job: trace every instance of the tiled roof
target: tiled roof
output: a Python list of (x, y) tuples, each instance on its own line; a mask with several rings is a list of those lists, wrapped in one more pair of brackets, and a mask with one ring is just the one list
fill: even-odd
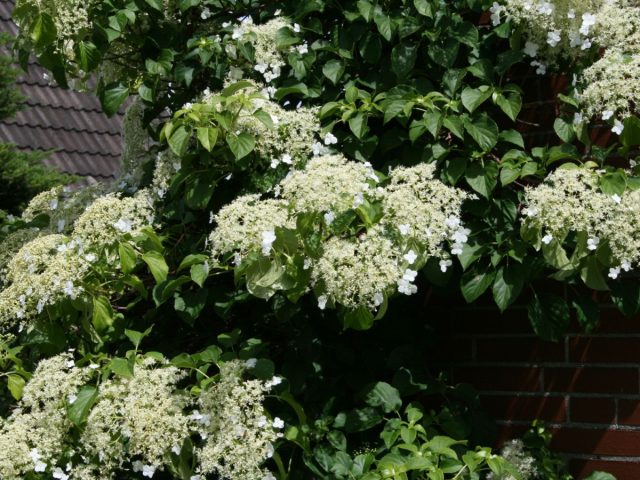
[[(93, 95), (63, 89), (55, 84), (50, 84), (44, 77), (45, 70), (32, 60), (27, 73), (23, 73), (16, 82), (26, 99), (26, 107), (12, 118), (0, 121), (0, 142), (16, 144), (22, 150), (54, 150), (43, 162), (61, 171), (85, 177), (87, 181), (113, 178), (119, 168), (122, 147), (120, 133), (122, 113), (110, 118), (103, 113), (97, 98)], [(18, 30), (10, 18), (15, 0), (0, 0), (0, 31), (16, 36)]]

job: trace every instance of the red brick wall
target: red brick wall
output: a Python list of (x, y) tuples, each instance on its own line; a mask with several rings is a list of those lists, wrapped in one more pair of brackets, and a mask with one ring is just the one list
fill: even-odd
[(502, 314), (492, 307), (472, 306), (457, 308), (430, 322), (442, 336), (437, 356), (445, 365), (451, 381), (470, 383), (480, 392), (483, 405), (497, 420), (500, 428), (499, 443), (523, 433), (534, 419), (543, 419), (554, 434), (552, 448), (567, 457), (572, 472), (579, 480), (598, 469), (608, 471), (621, 480), (640, 480), (640, 319), (625, 319), (615, 308), (603, 306), (600, 326), (588, 336), (575, 327), (558, 343), (540, 341), (533, 333), (524, 307), (516, 307)]

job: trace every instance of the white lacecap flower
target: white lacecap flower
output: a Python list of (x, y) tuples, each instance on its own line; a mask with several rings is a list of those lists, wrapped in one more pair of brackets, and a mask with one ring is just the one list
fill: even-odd
[(336, 136), (335, 136), (330, 132), (326, 134), (324, 138), (324, 144), (328, 146), (328, 145), (337, 144), (338, 142), (338, 140)]
[(381, 305), (384, 301), (384, 296), (382, 293), (378, 292), (374, 294), (373, 299), (374, 305), (377, 307)]
[(292, 164), (292, 159), (291, 155), (287, 154), (284, 154), (281, 159), (282, 163), (284, 163), (290, 165)]
[(612, 278), (610, 279), (615, 279), (619, 276), (620, 272), (620, 267), (613, 267), (609, 269), (608, 277)]
[(68, 360), (66, 364), (67, 368), (74, 368), (75, 366), (75, 362), (72, 360)]
[(361, 191), (354, 196), (353, 205), (351, 206), (355, 209), (357, 208), (364, 203), (364, 199), (363, 194)]
[(583, 122), (583, 116), (579, 112), (575, 112), (577, 113), (574, 113), (573, 124), (575, 125), (579, 124)]
[(401, 224), (397, 226), (401, 234), (406, 236), (407, 235), (410, 233), (410, 226), (406, 224)]
[(303, 268), (304, 270), (308, 270), (311, 266), (312, 264), (312, 260), (308, 258), (305, 258), (303, 262)]
[(542, 14), (548, 15), (552, 15), (554, 9), (554, 5), (552, 3), (548, 2), (541, 2), (538, 6), (538, 12)]
[(59, 199), (55, 198), (50, 201), (49, 206), (51, 210), (56, 210), (58, 206), (58, 200)]
[(610, 110), (606, 110), (602, 112), (602, 120), (606, 121), (610, 119), (614, 114), (614, 111)]
[(620, 204), (622, 199), (621, 198), (618, 194), (613, 194), (611, 198), (616, 204)]
[(403, 257), (411, 266), (414, 263), (418, 256), (413, 250), (409, 250)]
[(69, 479), (69, 475), (64, 472), (60, 467), (56, 467), (53, 471), (52, 473), (52, 477), (57, 480), (67, 480)]
[(70, 394), (72, 395), (68, 395), (67, 400), (69, 404), (73, 404), (77, 400), (77, 396), (74, 394)]
[(557, 30), (553, 30), (553, 31), (548, 32), (547, 38), (547, 42), (551, 47), (555, 47), (560, 43), (561, 39), (561, 32)]
[(599, 237), (595, 236), (597, 237), (589, 238), (587, 240), (587, 249), (592, 250), (596, 250), (600, 240)]
[(35, 449), (30, 450), (29, 455), (33, 462), (36, 463), (38, 462), (41, 457), (41, 456), (38, 450), (34, 448)]
[(301, 28), (299, 24), (295, 23), (294, 23), (293, 27), (293, 31), (296, 33), (299, 33), (301, 30)]
[(444, 260), (440, 260), (439, 264), (441, 272), (445, 273), (450, 266), (452, 266), (452, 260), (448, 259), (442, 259)]
[(275, 478), (271, 473), (268, 473), (264, 476), (263, 476), (261, 480), (276, 480), (276, 476)]
[(492, 25), (495, 26), (499, 25), (501, 22), (501, 13), (503, 9), (501, 5), (496, 2), (494, 2), (492, 6), (490, 8)]
[(271, 380), (268, 382), (267, 383), (271, 386), (276, 386), (281, 384), (282, 382), (282, 378), (277, 376), (273, 376)]
[(174, 445), (171, 450), (175, 455), (179, 455), (181, 451), (181, 447), (178, 445)]
[(99, 365), (94, 363), (93, 363), (89, 365), (89, 368), (94, 370), (99, 368)]
[(204, 7), (202, 11), (200, 16), (202, 20), (206, 20), (211, 17), (212, 13), (208, 7)]
[(250, 358), (245, 361), (245, 366), (250, 369), (255, 367), (257, 364), (257, 359), (255, 358)]
[(284, 428), (284, 421), (278, 417), (275, 417), (272, 424), (274, 429), (280, 429)]
[(58, 232), (62, 232), (66, 223), (64, 219), (65, 218), (60, 218), (62, 219), (58, 220)]
[(624, 129), (624, 126), (622, 122), (621, 122), (617, 119), (614, 120), (614, 125), (611, 130), (612, 130), (612, 132), (618, 135), (621, 135)]
[(581, 50), (587, 50), (587, 49), (591, 48), (592, 44), (591, 39), (587, 38), (582, 42), (581, 46)]
[(585, 13), (582, 16), (582, 23), (580, 29), (580, 33), (585, 36), (589, 35), (590, 28), (595, 24), (597, 20), (595, 14)]
[(534, 42), (528, 41), (526, 41), (525, 46), (523, 50), (524, 53), (529, 56), (534, 58), (538, 55), (539, 45)]
[(280, 160), (276, 158), (272, 158), (271, 160), (270, 167), (274, 169), (279, 165), (280, 161)]
[(550, 234), (546, 234), (546, 235), (542, 237), (542, 242), (547, 245), (550, 244), (553, 239), (553, 236)]
[(460, 225), (461, 221), (459, 217), (454, 216), (450, 216), (445, 219), (445, 224), (450, 228), (456, 228)]
[(34, 471), (37, 472), (45, 472), (47, 467), (47, 464), (43, 462), (39, 461), (35, 463), (34, 467)]
[(132, 224), (130, 220), (124, 218), (120, 218), (113, 226), (118, 230), (121, 232), (126, 233), (130, 232), (132, 228)]
[(317, 300), (318, 300), (318, 306), (320, 310), (324, 310), (326, 306), (328, 299), (326, 295), (320, 295)]
[(156, 470), (156, 467), (151, 465), (144, 465), (142, 469), (142, 475), (145, 477), (152, 478)]
[(631, 270), (631, 263), (628, 261), (623, 261), (621, 264), (621, 268), (625, 271), (627, 272)]
[(306, 43), (303, 44), (298, 46), (297, 49), (298, 53), (303, 54), (307, 54), (308, 52), (308, 44)]
[(276, 239), (275, 233), (272, 229), (268, 231), (262, 231), (262, 253), (265, 255), (269, 255), (272, 246)]
[(567, 18), (572, 19), (576, 18), (575, 17), (575, 11), (574, 9), (570, 9), (567, 13)]

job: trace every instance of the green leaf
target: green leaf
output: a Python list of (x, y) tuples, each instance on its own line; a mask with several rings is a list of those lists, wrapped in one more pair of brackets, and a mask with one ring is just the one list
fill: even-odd
[(76, 59), (80, 68), (86, 72), (93, 70), (100, 62), (100, 54), (96, 46), (92, 42), (79, 41), (75, 46)]
[(525, 272), (520, 264), (511, 264), (513, 265), (501, 267), (497, 272), (495, 280), (492, 288), (493, 298), (501, 312), (505, 310), (517, 299), (521, 292), (524, 285), (525, 276)]
[(433, 10), (431, 4), (428, 0), (414, 0), (414, 5), (419, 14), (431, 18), (433, 17)]
[(385, 413), (387, 413), (398, 411), (402, 405), (402, 401), (398, 390), (387, 383), (383, 382), (378, 382), (365, 388), (363, 395), (364, 400), (367, 405), (373, 407), (381, 407)]
[(528, 318), (536, 334), (544, 340), (553, 341), (558, 341), (566, 331), (569, 325), (570, 319), (570, 313), (568, 303), (563, 299), (556, 296), (540, 296), (534, 295), (528, 307)]
[(7, 374), (7, 387), (11, 394), (14, 399), (19, 401), (22, 397), (25, 384), (25, 380), (22, 376), (15, 374)]
[(414, 68), (416, 62), (418, 50), (417, 45), (404, 42), (397, 45), (392, 49), (391, 56), (391, 66), (393, 71), (400, 80), (405, 79)]
[(194, 265), (202, 263), (210, 257), (204, 254), (189, 254), (182, 260), (178, 268), (178, 272), (179, 272)]
[(115, 374), (122, 377), (127, 378), (133, 378), (133, 371), (132, 364), (127, 359), (119, 357), (114, 357), (111, 361), (109, 365), (110, 370)]
[(437, 64), (445, 68), (450, 68), (453, 66), (458, 55), (460, 44), (456, 39), (449, 38), (442, 43), (431, 43), (428, 50), (429, 57)]
[(488, 269), (473, 268), (473, 269), (468, 270), (461, 276), (461, 291), (467, 303), (470, 303), (474, 301), (482, 295), (494, 281), (496, 275), (495, 271)]
[(361, 306), (354, 310), (346, 312), (343, 318), (343, 322), (345, 329), (350, 328), (356, 330), (366, 330), (372, 327), (374, 321), (374, 317), (372, 313), (365, 307)]
[(369, 1), (361, 0), (357, 0), (357, 6), (358, 10), (364, 19), (368, 22), (372, 21), (374, 11), (374, 7)]
[(153, 325), (152, 325), (143, 332), (133, 330), (125, 329), (124, 333), (134, 346), (137, 351), (143, 339), (149, 335), (152, 331)]
[(163, 4), (161, 0), (145, 0), (146, 3), (156, 10), (162, 12), (163, 10)]
[(80, 427), (84, 424), (88, 417), (91, 409), (97, 400), (98, 394), (98, 388), (90, 386), (86, 386), (79, 389), (74, 402), (67, 406), (67, 411), (68, 417), (71, 422), (78, 427)]
[(620, 195), (626, 190), (627, 184), (627, 178), (625, 174), (621, 172), (617, 171), (603, 174), (600, 178), (599, 182), (601, 191), (605, 194), (611, 196), (615, 194)]
[(147, 264), (149, 269), (157, 283), (161, 283), (167, 279), (169, 269), (167, 264), (162, 254), (153, 250), (142, 255), (143, 261)]
[(113, 311), (109, 299), (103, 296), (98, 296), (93, 298), (92, 319), (93, 325), (98, 333), (103, 333), (111, 327), (113, 323)]
[(593, 255), (586, 258), (583, 266), (580, 271), (580, 275), (584, 283), (590, 288), (601, 291), (609, 290), (606, 280), (602, 272), (602, 268), (596, 256)]
[(394, 100), (384, 104), (384, 116), (383, 123), (385, 124), (397, 116), (404, 111), (405, 106), (408, 102), (404, 100)]
[(630, 116), (624, 120), (623, 125), (624, 125), (624, 129), (620, 138), (622, 144), (626, 147), (630, 147), (640, 145), (640, 119), (634, 116)]
[(190, 275), (192, 280), (198, 285), (202, 288), (209, 274), (209, 269), (206, 265), (202, 264), (197, 264), (190, 267)]
[(471, 187), (477, 192), (486, 198), (490, 198), (492, 192), (497, 184), (498, 171), (498, 167), (497, 163), (489, 160), (487, 160), (483, 166), (479, 161), (472, 162), (467, 168), (465, 174), (465, 178)]
[(496, 103), (501, 109), (512, 121), (516, 121), (516, 119), (521, 109), (522, 105), (522, 99), (520, 94), (516, 93), (511, 93), (507, 95), (499, 94), (496, 97)]
[(40, 13), (38, 16), (32, 27), (30, 34), (31, 34), (31, 38), (37, 47), (43, 48), (55, 41), (57, 37), (57, 31), (54, 20), (47, 13)]
[(521, 134), (515, 130), (504, 130), (499, 132), (499, 141), (506, 142), (510, 143), (524, 149), (524, 142), (523, 138)]
[(207, 151), (211, 152), (216, 144), (218, 135), (218, 129), (214, 127), (199, 127), (196, 129), (198, 138), (200, 143)]
[(121, 84), (119, 84), (102, 91), (101, 100), (102, 107), (105, 113), (110, 116), (115, 114), (129, 95), (129, 88)]
[(127, 243), (119, 243), (118, 248), (119, 255), (122, 272), (126, 274), (131, 273), (135, 269), (137, 256), (135, 251), (131, 245)]
[(322, 71), (325, 77), (327, 77), (335, 86), (342, 76), (345, 70), (344, 64), (340, 61), (335, 59), (327, 62), (323, 67)]
[(227, 135), (226, 140), (237, 161), (243, 158), (253, 151), (255, 147), (255, 141), (254, 137), (247, 133), (243, 132), (237, 135), (231, 133)]
[(251, 88), (255, 87), (254, 83), (246, 80), (242, 80), (228, 86), (221, 91), (221, 96), (225, 97), (229, 97), (233, 95), (239, 91), (246, 88)]
[(488, 86), (484, 85), (478, 88), (472, 88), (468, 87), (463, 90), (461, 94), (461, 100), (466, 109), (471, 113), (475, 110), (485, 101), (492, 95), (493, 89)]
[(388, 15), (384, 14), (381, 9), (379, 10), (376, 9), (374, 16), (374, 21), (376, 25), (381, 36), (387, 40), (387, 41), (391, 41), (393, 34), (393, 25), (391, 19)]
[(362, 139), (365, 134), (368, 130), (367, 126), (368, 120), (366, 115), (362, 112), (358, 112), (355, 116), (349, 119), (348, 123), (351, 130), (358, 139)]
[(177, 155), (182, 156), (186, 153), (191, 134), (184, 125), (181, 125), (173, 131), (168, 139), (168, 143), (172, 151)]
[(298, 37), (292, 29), (288, 27), (281, 27), (276, 33), (276, 48), (279, 50), (286, 49), (291, 46), (299, 42), (300, 39)]
[(464, 117), (463, 122), (466, 130), (481, 148), (485, 151), (490, 151), (496, 144), (498, 140), (498, 127), (494, 121), (485, 114), (473, 118), (469, 117)]
[(575, 131), (572, 122), (569, 121), (563, 118), (558, 117), (554, 122), (554, 129), (559, 138), (565, 142), (570, 143), (575, 139)]
[(616, 480), (616, 477), (609, 473), (599, 471), (595, 471), (585, 478), (585, 480)]

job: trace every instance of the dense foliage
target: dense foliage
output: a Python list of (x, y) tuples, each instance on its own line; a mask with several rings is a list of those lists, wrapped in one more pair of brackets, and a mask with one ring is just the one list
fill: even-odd
[[(477, 396), (464, 385), (450, 386), (432, 370), (428, 354), (435, 339), (425, 327), (425, 313), (437, 315), (438, 298), (472, 303), (490, 294), (501, 311), (526, 295), (532, 328), (544, 339), (559, 339), (574, 313), (587, 330), (599, 320), (595, 298), (609, 296), (627, 315), (639, 311), (640, 297), (634, 274), (640, 260), (636, 165), (631, 153), (640, 142), (640, 121), (634, 115), (640, 29), (640, 11), (633, 1), (548, 2), (463, 0), (311, 1), (205, 0), (19, 0), (13, 15), (22, 30), (15, 47), (24, 64), (33, 52), (61, 86), (95, 87), (106, 113), (114, 113), (132, 96), (124, 124), (124, 171), (116, 183), (73, 192), (54, 189), (34, 197), (22, 216), (10, 225), (0, 251), (0, 324), (5, 332), (3, 365), (9, 392), (0, 437), (0, 477), (9, 478), (335, 479), (493, 479), (568, 478), (547, 448), (548, 440), (539, 426), (499, 455), (491, 451), (491, 423), (479, 413)], [(522, 119), (524, 100), (542, 100), (523, 91), (523, 85), (545, 85), (551, 72), (574, 80), (551, 100), (557, 111), (551, 126)], [(593, 128), (614, 132), (607, 146), (592, 143)]]

